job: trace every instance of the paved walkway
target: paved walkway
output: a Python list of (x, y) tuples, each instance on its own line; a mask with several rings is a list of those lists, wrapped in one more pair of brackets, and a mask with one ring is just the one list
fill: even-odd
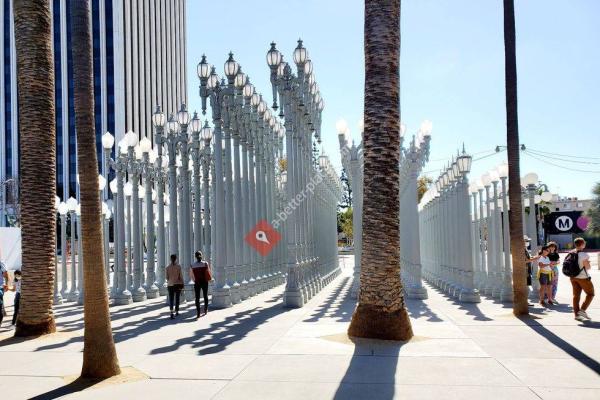
[[(550, 310), (533, 308), (534, 318), (522, 322), (512, 316), (510, 306), (488, 300), (476, 305), (465, 305), (455, 302), (430, 288), (428, 301), (408, 301), (415, 337), (407, 344), (362, 340), (352, 343), (345, 334), (354, 306), (349, 296), (352, 257), (342, 256), (343, 273), (302, 309), (288, 310), (281, 306), (282, 286), (226, 310), (216, 310), (195, 322), (193, 304), (185, 305), (178, 321), (170, 321), (163, 298), (112, 309), (113, 327), (121, 364), (139, 371), (138, 381), (93, 387), (66, 395), (68, 399), (262, 399), (453, 399), (578, 399), (600, 399), (600, 322), (579, 323), (573, 319), (569, 308), (570, 286), (566, 279), (561, 279), (558, 298), (561, 304)], [(79, 373), (82, 356), (82, 321), (80, 307), (64, 305), (57, 308), (58, 333), (47, 337), (15, 343), (3, 323), (0, 339), (0, 386), (2, 399), (56, 398), (65, 393), (65, 378)], [(588, 310), (591, 317), (600, 320), (600, 298)], [(600, 282), (600, 273), (595, 271), (595, 283)]]

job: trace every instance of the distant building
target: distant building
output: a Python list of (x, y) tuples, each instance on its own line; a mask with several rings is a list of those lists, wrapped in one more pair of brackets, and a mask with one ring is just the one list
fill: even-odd
[(576, 197), (564, 197), (554, 196), (554, 197), (549, 208), (551, 212), (574, 211), (581, 211), (585, 213), (591, 207), (592, 201), (591, 199), (579, 199)]
[[(152, 138), (151, 116), (156, 105), (160, 104), (166, 114), (175, 112), (181, 103), (187, 103), (186, 50), (186, 0), (92, 0), (93, 57), (97, 148), (100, 166), (101, 146), (101, 135), (109, 130), (119, 141), (127, 131), (132, 130), (142, 137)], [(73, 74), (71, 48), (71, 24), (70, 2), (75, 0), (52, 0), (55, 77), (57, 176), (57, 194), (64, 200), (76, 194), (77, 163), (73, 95)], [(0, 183), (19, 178), (19, 135), (13, 5), (13, 0), (0, 0), (0, 39), (2, 58), (0, 65)], [(0, 226), (5, 226), (5, 217), (0, 213)], [(6, 198), (5, 193), (0, 193), (2, 199)]]

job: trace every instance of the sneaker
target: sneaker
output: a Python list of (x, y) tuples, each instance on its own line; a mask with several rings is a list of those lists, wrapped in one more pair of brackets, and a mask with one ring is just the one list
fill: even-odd
[(577, 315), (582, 317), (588, 320), (592, 320), (591, 319), (585, 311), (581, 310), (577, 313)]
[(174, 319), (175, 317), (175, 316), (172, 312), (170, 315), (170, 319)]
[(584, 320), (586, 319), (582, 316), (578, 314), (575, 318), (575, 320), (582, 322), (586, 321)]

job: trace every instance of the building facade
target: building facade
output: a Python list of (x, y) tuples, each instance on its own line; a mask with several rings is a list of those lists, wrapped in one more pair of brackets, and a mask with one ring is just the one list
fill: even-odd
[[(93, 61), (95, 104), (95, 127), (99, 165), (101, 169), (101, 135), (109, 130), (118, 141), (131, 129), (141, 137), (152, 138), (151, 114), (159, 103), (165, 113), (175, 113), (178, 105), (187, 102), (186, 47), (186, 0), (92, 0)], [(51, 0), (53, 16), (53, 36), (55, 80), (57, 176), (57, 195), (63, 200), (76, 195), (77, 175), (76, 139), (73, 96), (73, 63), (71, 51), (71, 20), (70, 5), (72, 0)], [(0, 42), (2, 46), (2, 58), (0, 65), (0, 183), (19, 180), (19, 135), (15, 44), (14, 33), (13, 0), (0, 0)], [(3, 184), (0, 208), (7, 202)], [(0, 215), (0, 227), (6, 223), (6, 218)]]

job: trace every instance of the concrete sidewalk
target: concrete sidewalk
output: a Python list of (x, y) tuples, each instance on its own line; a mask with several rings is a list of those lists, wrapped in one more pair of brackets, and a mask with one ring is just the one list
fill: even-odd
[[(580, 323), (574, 320), (569, 304), (571, 294), (569, 281), (561, 276), (558, 299), (562, 304), (551, 309), (532, 308), (533, 318), (523, 321), (512, 316), (511, 306), (486, 299), (475, 305), (462, 305), (429, 287), (429, 300), (407, 302), (416, 338), (404, 344), (365, 340), (350, 341), (345, 334), (355, 305), (350, 296), (352, 256), (340, 256), (344, 273), (301, 309), (288, 310), (281, 306), (282, 286), (225, 310), (214, 310), (196, 322), (194, 304), (184, 305), (179, 320), (170, 321), (164, 298), (112, 308), (113, 328), (121, 365), (140, 370), (142, 379), (133, 382), (95, 387), (65, 395), (69, 399), (163, 399), (167, 398), (228, 399), (440, 399), (600, 399), (600, 322)], [(65, 393), (65, 377), (79, 373), (82, 356), (82, 327), (81, 308), (67, 304), (57, 307), (58, 334), (21, 343), (9, 338), (4, 321), (0, 334), (0, 379), (1, 399), (24, 399), (45, 393), (42, 398), (56, 398)], [(588, 312), (592, 318), (600, 320), (600, 300), (596, 299)], [(600, 282), (600, 273), (593, 271), (595, 283)]]

